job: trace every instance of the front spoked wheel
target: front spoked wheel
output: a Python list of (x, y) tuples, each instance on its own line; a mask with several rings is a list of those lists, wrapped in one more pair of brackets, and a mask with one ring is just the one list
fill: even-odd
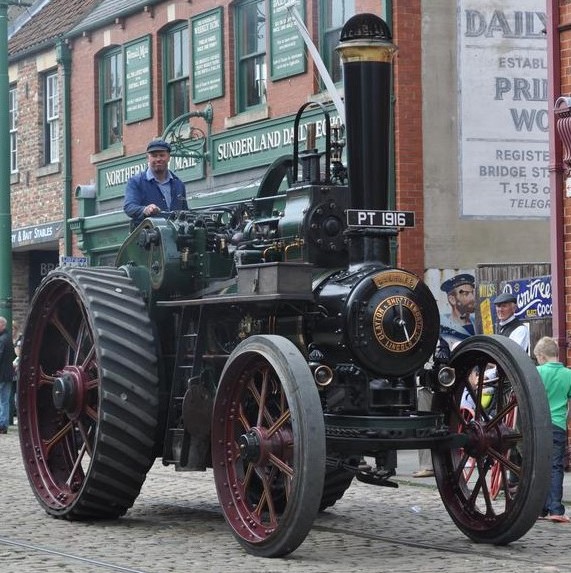
[[(454, 449), (433, 451), (433, 460), (437, 484), (445, 506), (456, 525), (473, 541), (497, 544), (506, 544), (518, 539), (530, 529), (541, 512), (550, 485), (551, 451), (551, 429), (550, 414), (545, 390), (535, 366), (527, 354), (514, 342), (503, 336), (474, 336), (461, 343), (452, 354), (451, 365), (455, 370), (457, 381), (454, 392), (439, 397), (439, 408), (444, 412), (448, 426), (463, 436), (464, 447)], [(472, 403), (473, 415), (467, 417), (461, 405), (467, 394)], [(483, 397), (493, 391), (493, 399), (488, 405)], [(474, 371), (477, 375), (474, 385), (469, 380)]]
[(214, 476), (219, 500), (227, 522), (238, 541), (253, 555), (268, 557), (283, 556), (295, 550), (305, 539), (317, 514), (322, 494), (325, 469), (325, 430), (320, 400), (311, 372), (303, 356), (293, 343), (281, 336), (251, 336), (242, 342), (231, 354), (222, 373), (215, 400), (212, 428), (212, 456)]

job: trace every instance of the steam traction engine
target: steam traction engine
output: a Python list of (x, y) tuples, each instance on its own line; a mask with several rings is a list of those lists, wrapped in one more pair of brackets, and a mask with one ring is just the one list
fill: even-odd
[[(474, 335), (451, 352), (439, 339), (439, 312), (431, 292), (418, 276), (389, 265), (389, 238), (411, 223), (411, 213), (387, 210), (390, 76), (394, 50), (386, 24), (376, 16), (364, 13), (347, 21), (338, 48), (344, 66), (348, 171), (340, 164), (339, 140), (332, 136), (327, 111), (325, 151), (299, 150), (299, 122), (308, 104), (296, 115), (294, 154), (271, 165), (255, 197), (237, 201), (213, 194), (204, 206), (145, 220), (124, 242), (114, 267), (57, 269), (48, 275), (35, 294), (25, 330), (18, 395), (18, 417), (23, 459), (33, 491), (48, 514), (69, 520), (120, 517), (132, 506), (156, 457), (180, 470), (212, 470), (223, 514), (238, 541), (253, 555), (280, 556), (295, 550), (307, 535), (318, 512), (336, 503), (355, 479), (375, 485), (393, 486), (398, 449), (431, 448), (437, 484), (448, 513), (461, 531), (474, 541), (505, 545), (527, 533), (542, 509), (550, 470), (550, 418), (543, 387), (531, 359), (506, 337)], [(432, 411), (417, 411), (417, 387), (421, 384), (434, 392)], [(470, 411), (459, 407), (465, 388), (476, 406)], [(481, 397), (491, 383), (492, 405), (483, 407)], [(468, 384), (468, 374), (479, 365), (477, 387)], [(489, 384), (483, 370), (495, 368), (495, 380)]]

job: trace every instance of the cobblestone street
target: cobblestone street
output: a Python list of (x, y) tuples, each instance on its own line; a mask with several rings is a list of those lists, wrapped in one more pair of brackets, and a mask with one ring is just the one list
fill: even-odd
[(139, 498), (124, 518), (111, 522), (69, 522), (50, 518), (36, 501), (23, 470), (16, 428), (11, 428), (8, 434), (0, 437), (0, 470), (2, 477), (0, 556), (2, 573), (28, 573), (56, 571), (66, 573), (100, 573), (106, 571), (149, 573), (247, 572), (251, 573), (298, 572), (344, 572), (351, 571), (415, 573), (441, 571), (463, 573), (467, 570), (509, 573), (568, 572), (569, 526), (539, 521), (525, 537), (505, 548), (473, 544), (455, 527), (445, 510), (432, 480), (413, 480), (408, 477), (417, 452), (405, 452), (402, 471), (397, 476), (401, 486), (397, 489), (368, 486), (356, 481), (336, 505), (318, 517), (308, 537), (298, 550), (286, 558), (276, 559), (256, 558), (246, 553), (234, 539), (220, 511), (211, 472), (199, 473), (178, 473), (157, 461), (151, 470)]

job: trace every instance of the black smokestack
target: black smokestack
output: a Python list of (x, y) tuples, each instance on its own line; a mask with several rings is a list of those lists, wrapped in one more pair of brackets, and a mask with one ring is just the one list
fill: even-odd
[[(342, 30), (338, 49), (343, 66), (346, 125), (348, 175), (351, 198), (351, 209), (387, 210), (388, 204), (390, 120), (392, 61), (396, 48), (392, 42), (389, 28), (383, 20), (374, 14), (359, 14), (348, 20)], [(351, 238), (353, 262), (375, 260), (390, 264), (389, 237), (380, 228), (367, 231), (356, 231)]]

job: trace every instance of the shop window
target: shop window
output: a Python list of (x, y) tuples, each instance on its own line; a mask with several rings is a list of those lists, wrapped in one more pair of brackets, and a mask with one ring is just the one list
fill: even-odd
[(165, 80), (165, 108), (164, 112), (165, 126), (181, 115), (189, 111), (189, 82), (190, 60), (189, 32), (188, 25), (184, 24), (173, 28), (166, 33), (163, 40), (166, 75)]
[(123, 132), (123, 57), (121, 49), (115, 49), (106, 53), (101, 57), (100, 64), (101, 107), (100, 111), (101, 139), (101, 149), (106, 149), (122, 142)]
[(238, 112), (244, 112), (254, 107), (266, 104), (267, 73), (266, 56), (266, 44), (267, 26), (265, 0), (246, 0), (236, 5), (236, 56), (237, 68), (236, 79)]
[(338, 45), (341, 31), (343, 26), (347, 20), (355, 14), (355, 0), (327, 0), (320, 2), (321, 8), (321, 55), (332, 79), (336, 83), (342, 82), (342, 69), (339, 56), (335, 49)]
[(18, 173), (17, 133), (18, 108), (17, 95), (17, 91), (15, 86), (11, 86), (9, 90), (9, 122), (10, 144), (10, 173)]
[(59, 89), (58, 76), (57, 71), (44, 76), (44, 144), (45, 152), (44, 158), (45, 164), (59, 163), (60, 159), (60, 125), (59, 102)]

